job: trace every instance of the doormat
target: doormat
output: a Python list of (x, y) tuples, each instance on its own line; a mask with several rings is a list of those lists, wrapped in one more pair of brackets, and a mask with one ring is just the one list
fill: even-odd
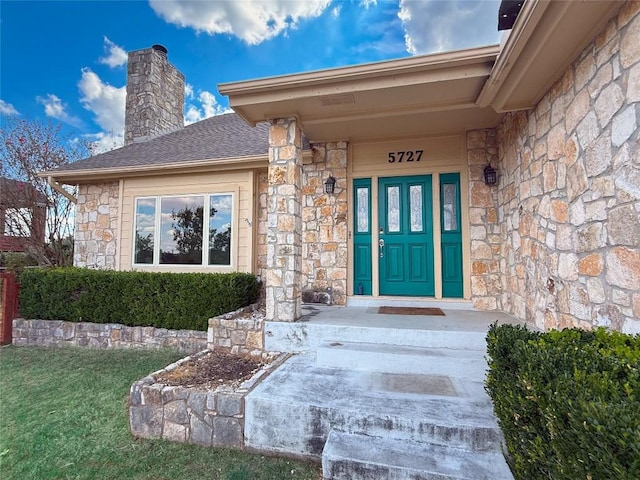
[(410, 315), (440, 316), (445, 316), (445, 314), (440, 308), (424, 307), (399, 307), (383, 306), (378, 308), (378, 314), (387, 314)]

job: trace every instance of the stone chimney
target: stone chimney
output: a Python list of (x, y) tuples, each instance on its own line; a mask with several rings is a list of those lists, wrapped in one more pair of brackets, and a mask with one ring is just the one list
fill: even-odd
[(161, 45), (154, 45), (150, 48), (128, 52), (126, 96), (125, 131), (125, 145), (148, 140), (154, 137), (180, 129), (184, 127), (184, 110), (185, 76), (167, 60), (167, 49)]

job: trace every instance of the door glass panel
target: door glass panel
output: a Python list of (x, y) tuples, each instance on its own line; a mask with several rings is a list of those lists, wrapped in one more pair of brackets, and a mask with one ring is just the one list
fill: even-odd
[(449, 231), (458, 230), (457, 217), (457, 184), (443, 184), (443, 227), (445, 231)]
[(369, 230), (369, 188), (361, 187), (357, 189), (357, 232), (362, 233), (367, 233)]
[(423, 231), (423, 204), (422, 185), (410, 185), (410, 224), (411, 232), (419, 232)]
[(397, 186), (387, 186), (387, 212), (388, 232), (400, 232), (400, 188)]

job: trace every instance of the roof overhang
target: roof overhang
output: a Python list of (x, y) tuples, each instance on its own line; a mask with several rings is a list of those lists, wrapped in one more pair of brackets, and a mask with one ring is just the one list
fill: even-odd
[[(135, 177), (158, 175), (170, 175), (190, 173), (201, 173), (205, 172), (256, 169), (268, 167), (268, 155), (219, 159), (210, 159), (186, 162), (137, 166), (101, 168), (79, 170), (54, 170), (41, 172), (37, 175), (44, 178), (51, 177), (53, 181), (68, 185), (73, 185), (95, 181), (112, 180)], [(305, 152), (305, 157), (310, 157), (312, 152)]]
[(311, 142), (346, 140), (355, 141), (380, 138), (458, 133), (464, 130), (496, 125), (501, 117), (489, 107), (477, 107), (476, 100), (491, 71), (499, 51), (499, 45), (465, 50), (412, 57), (389, 61), (239, 82), (220, 84), (220, 94), (228, 95), (230, 106), (250, 124), (281, 118), (295, 117), (299, 119), (305, 133)]
[(620, 8), (622, 2), (596, 0), (588, 1), (526, 0), (506, 41), (491, 74), (478, 99), (478, 106), (491, 106), (498, 112), (505, 112), (534, 108), (544, 95), (566, 70), (569, 65)]

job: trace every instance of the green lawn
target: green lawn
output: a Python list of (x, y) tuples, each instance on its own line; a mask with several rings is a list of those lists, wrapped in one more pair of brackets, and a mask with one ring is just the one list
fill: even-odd
[(69, 348), (10, 347), (0, 347), (0, 476), (3, 480), (16, 479), (142, 479), (165, 480), (198, 479), (245, 480), (318, 479), (321, 471), (317, 465), (244, 453), (232, 450), (207, 448), (162, 441), (139, 440), (131, 436), (128, 425), (127, 397), (130, 385), (136, 380), (184, 356), (170, 351), (111, 350), (107, 351)]

